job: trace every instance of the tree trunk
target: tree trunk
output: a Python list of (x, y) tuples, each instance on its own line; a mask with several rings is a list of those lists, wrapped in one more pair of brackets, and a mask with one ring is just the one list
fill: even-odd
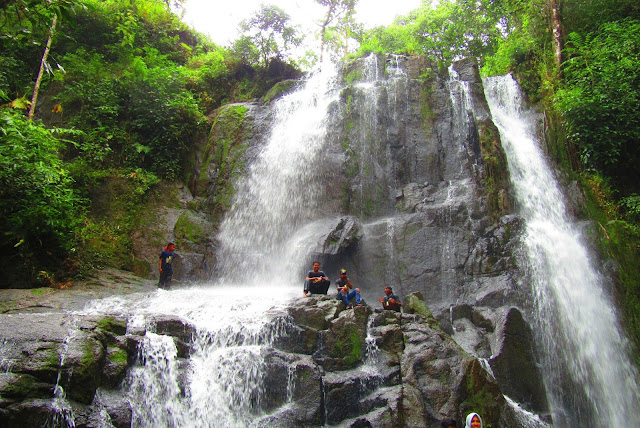
[(349, 36), (349, 31), (348, 27), (345, 27), (344, 32), (344, 38), (345, 42), (344, 49), (344, 57), (346, 58), (348, 54), (349, 48), (348, 44)]
[(54, 34), (57, 21), (57, 14), (54, 14), (51, 25), (49, 30), (49, 34), (45, 49), (42, 57), (39, 72), (36, 80), (32, 97), (31, 101), (31, 105), (28, 114), (28, 120), (32, 120), (34, 115), (39, 91), (43, 74), (48, 56), (51, 46), (52, 42), (52, 38)]
[(548, 0), (548, 5), (550, 9), (551, 17), (552, 37), (554, 57), (558, 71), (561, 72), (562, 58), (562, 51), (563, 47), (562, 40), (562, 33), (560, 13), (559, 9), (561, 0)]
[(320, 59), (320, 64), (324, 63), (323, 62), (323, 56), (325, 44), (325, 37), (326, 27), (324, 24), (321, 29), (321, 33), (320, 36), (321, 40)]
[(326, 43), (325, 37), (326, 33), (326, 29), (334, 18), (334, 13), (336, 5), (333, 2), (329, 7), (327, 14), (321, 28), (321, 45), (320, 60), (320, 64), (322, 64), (325, 45)]

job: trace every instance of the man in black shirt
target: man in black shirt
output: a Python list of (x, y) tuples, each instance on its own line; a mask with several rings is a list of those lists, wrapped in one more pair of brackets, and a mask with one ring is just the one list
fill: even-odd
[(319, 294), (327, 294), (328, 289), (330, 285), (330, 280), (323, 271), (320, 271), (320, 263), (316, 261), (313, 264), (313, 270), (309, 271), (305, 280), (304, 287), (304, 298), (312, 294), (312, 293)]
[(400, 312), (402, 304), (401, 304), (397, 295), (393, 294), (393, 289), (389, 286), (384, 288), (385, 296), (380, 298), (379, 300), (382, 304), (384, 309), (393, 310), (397, 312)]

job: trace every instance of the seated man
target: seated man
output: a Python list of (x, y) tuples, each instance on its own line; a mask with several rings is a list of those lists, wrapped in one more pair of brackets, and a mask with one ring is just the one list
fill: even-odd
[(384, 309), (388, 309), (393, 310), (399, 312), (402, 305), (399, 300), (398, 296), (394, 295), (391, 287), (389, 286), (384, 288), (385, 296), (380, 298), (379, 300), (382, 304)]
[(361, 300), (360, 289), (358, 288), (350, 292), (348, 290), (353, 289), (353, 285), (348, 278), (346, 269), (340, 269), (340, 279), (336, 283), (339, 298), (345, 303), (346, 309), (351, 309), (350, 300), (355, 297), (355, 302), (357, 306), (361, 306)]
[(321, 294), (327, 294), (328, 289), (330, 285), (330, 280), (323, 271), (320, 271), (320, 263), (316, 261), (313, 264), (313, 270), (309, 271), (305, 280), (304, 287), (304, 298), (312, 294), (312, 293)]

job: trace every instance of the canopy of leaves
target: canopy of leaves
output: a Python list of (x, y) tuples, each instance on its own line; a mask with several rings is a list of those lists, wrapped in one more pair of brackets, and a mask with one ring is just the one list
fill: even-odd
[(272, 58), (286, 59), (290, 50), (300, 44), (302, 40), (298, 35), (298, 31), (290, 22), (290, 16), (283, 10), (276, 6), (262, 4), (257, 12), (250, 18), (241, 22), (240, 28), (243, 33), (242, 37), (236, 42), (235, 49), (242, 57), (252, 62), (259, 61), (266, 66)]
[(447, 63), (459, 58), (471, 56), (479, 58), (494, 52), (497, 41), (501, 34), (499, 23), (504, 20), (502, 7), (490, 0), (477, 1), (465, 0), (443, 0), (434, 9), (426, 3), (406, 16), (397, 19), (395, 23), (388, 27), (375, 29), (362, 36), (360, 54), (373, 51), (381, 52), (385, 51), (406, 54), (422, 54)]
[(557, 103), (566, 120), (570, 138), (577, 142), (582, 160), (584, 164), (616, 179), (617, 183), (626, 188), (636, 188), (640, 178), (640, 116), (638, 108), (640, 102), (640, 20), (624, 20), (603, 24), (597, 32), (585, 34), (570, 33), (567, 52), (571, 55), (564, 68), (566, 84), (557, 94)]

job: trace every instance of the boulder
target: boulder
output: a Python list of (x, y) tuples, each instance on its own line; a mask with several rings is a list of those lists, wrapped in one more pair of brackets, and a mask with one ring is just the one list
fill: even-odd
[[(92, 406), (95, 414), (96, 413), (100, 414), (103, 409), (106, 413), (110, 424), (117, 428), (127, 428), (131, 426), (132, 414), (131, 406), (127, 397), (125, 397), (117, 391), (101, 389), (96, 392), (96, 398)], [(100, 426), (98, 423), (94, 426)]]
[(339, 309), (339, 301), (333, 297), (320, 295), (314, 295), (299, 301), (297, 305), (289, 307), (288, 311), (295, 322), (300, 326), (312, 328), (316, 330), (325, 330), (331, 325), (331, 321), (337, 316)]
[(26, 374), (4, 373), (0, 373), (0, 396), (4, 400), (14, 402), (18, 402), (27, 399), (43, 399), (52, 397), (54, 389), (51, 383), (42, 382), (33, 376)]
[(371, 311), (367, 306), (360, 306), (352, 309), (342, 311), (338, 317), (331, 322), (330, 330), (322, 332), (320, 338), (321, 343), (316, 351), (313, 355), (314, 360), (327, 370), (344, 370), (355, 367), (361, 362), (366, 346), (366, 329), (368, 317)]
[(63, 358), (62, 371), (60, 383), (65, 390), (69, 399), (85, 404), (90, 404), (93, 400), (96, 390), (101, 383), (102, 369), (105, 362), (105, 348), (100, 342), (90, 335), (86, 334), (79, 334), (70, 340), (67, 347), (64, 351)]
[(457, 392), (459, 396), (459, 409), (461, 416), (473, 412), (479, 413), (482, 417), (485, 425), (504, 426), (504, 420), (505, 414), (504, 410), (505, 404), (505, 399), (496, 381), (483, 367), (479, 360), (475, 359), (469, 359), (464, 366), (464, 372), (461, 381), (457, 386)]
[(549, 410), (542, 374), (537, 361), (531, 329), (524, 319), (521, 312), (516, 308), (511, 308), (508, 312), (498, 334), (501, 339), (499, 350), (494, 357), (489, 360), (493, 373), (500, 384), (503, 393), (532, 412), (544, 413)]
[(414, 292), (406, 295), (403, 303), (404, 311), (409, 314), (417, 314), (421, 315), (427, 319), (432, 319), (433, 317), (432, 312), (428, 309), (421, 292)]
[(362, 236), (361, 226), (355, 217), (345, 217), (340, 219), (338, 223), (333, 230), (326, 235), (322, 240), (322, 254), (326, 256), (334, 256), (343, 253), (348, 249), (356, 244)]

